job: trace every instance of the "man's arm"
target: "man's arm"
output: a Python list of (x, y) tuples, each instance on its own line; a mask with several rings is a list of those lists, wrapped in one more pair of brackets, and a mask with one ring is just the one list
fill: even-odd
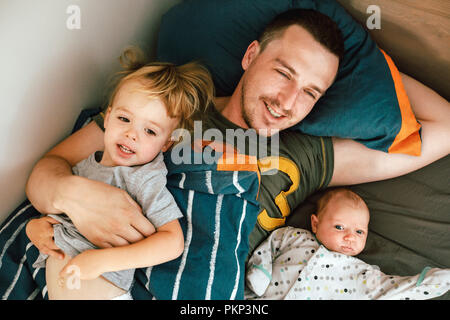
[(97, 150), (103, 150), (103, 132), (94, 121), (92, 122), (63, 141), (47, 153), (35, 166), (27, 183), (26, 192), (31, 203), (42, 213), (66, 213), (71, 219), (79, 231), (94, 244), (101, 247), (117, 246), (126, 244), (140, 240), (154, 232), (154, 228), (151, 224), (143, 215), (140, 208), (125, 191), (119, 189), (104, 183), (72, 175), (71, 167)]
[(73, 134), (52, 149), (35, 165), (26, 185), (26, 193), (33, 206), (42, 213), (48, 214), (51, 213), (62, 213), (63, 211), (59, 202), (64, 194), (69, 191), (71, 186), (81, 179), (72, 175), (71, 168), (80, 161), (86, 158), (92, 153), (98, 150), (103, 150), (103, 133), (99, 127), (93, 122)]
[(407, 75), (401, 74), (404, 87), (409, 98), (413, 112), (422, 125), (422, 147), (420, 156), (412, 156), (404, 154), (390, 154), (368, 148), (361, 144), (348, 139), (333, 138), (335, 163), (333, 176), (329, 185), (331, 186), (355, 184), (393, 178), (417, 170), (443, 157), (447, 156), (450, 152), (450, 104), (435, 92)]

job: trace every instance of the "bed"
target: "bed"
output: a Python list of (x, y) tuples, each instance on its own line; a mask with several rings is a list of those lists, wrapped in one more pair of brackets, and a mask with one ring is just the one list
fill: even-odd
[[(370, 229), (366, 247), (358, 257), (368, 263), (378, 265), (382, 271), (388, 274), (411, 275), (419, 273), (427, 266), (432, 267), (450, 268), (450, 155), (424, 168), (401, 177), (389, 180), (352, 186), (352, 190), (362, 196), (371, 211)], [(392, 55), (400, 69), (435, 89), (446, 99), (450, 98), (449, 78), (450, 74), (448, 30), (450, 29), (450, 7), (445, 1), (432, 1), (425, 4), (418, 1), (351, 1), (339, 0), (354, 18), (364, 25), (367, 17), (366, 9), (369, 4), (378, 4), (382, 10), (382, 25), (389, 29), (389, 34), (372, 29), (371, 33), (379, 45)], [(38, 254), (36, 248), (31, 244), (26, 236), (24, 228), (28, 220), (40, 215), (27, 200), (4, 220), (0, 228), (0, 295), (2, 299), (47, 299), (44, 269), (35, 269), (31, 266)], [(315, 209), (315, 202), (322, 191), (312, 195), (290, 214), (287, 220), (287, 225), (310, 229), (309, 216)], [(137, 276), (137, 284), (133, 290), (133, 296), (137, 299), (150, 299), (148, 271), (142, 270)], [(101, 110), (95, 108), (84, 110), (77, 120), (74, 129), (78, 129)], [(256, 194), (253, 182), (258, 176), (253, 173), (241, 178), (242, 185), (248, 182), (248, 201)], [(425, 45), (422, 52), (410, 50), (418, 44)], [(241, 274), (238, 291), (242, 293), (243, 279)], [(427, 66), (423, 68), (418, 66), (419, 61), (426, 61)], [(243, 261), (239, 260), (238, 269), (242, 274)], [(186, 293), (182, 298), (199, 298)], [(450, 299), (450, 292), (438, 299)], [(415, 32), (417, 24), (425, 27)], [(238, 201), (245, 201), (244, 197), (237, 197)], [(230, 203), (237, 203), (234, 198), (230, 198)], [(221, 178), (231, 181), (231, 176)], [(260, 0), (265, 5), (270, 2)], [(230, 191), (233, 195), (238, 191)], [(415, 19), (405, 19), (409, 16)], [(399, 38), (408, 40), (403, 42)], [(200, 170), (212, 170), (208, 168)]]

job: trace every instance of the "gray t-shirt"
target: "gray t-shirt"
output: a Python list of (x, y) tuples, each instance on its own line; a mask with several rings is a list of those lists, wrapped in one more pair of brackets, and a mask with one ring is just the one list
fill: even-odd
[[(127, 191), (132, 198), (141, 206), (143, 212), (156, 229), (167, 223), (183, 216), (172, 195), (166, 187), (166, 180), (167, 170), (161, 153), (150, 163), (140, 166), (127, 167), (123, 166), (110, 167), (101, 165), (99, 162), (102, 156), (102, 152), (96, 152), (72, 168), (73, 173), (76, 175), (103, 182), (120, 188)], [(62, 223), (54, 225), (54, 237), (56, 245), (68, 255), (73, 257), (84, 251), (97, 248), (79, 233), (67, 215), (63, 214), (49, 215)], [(132, 286), (134, 275), (134, 269), (115, 272), (110, 272), (102, 274), (102, 276), (124, 290), (128, 291)], [(45, 261), (48, 256), (41, 253), (33, 266), (36, 267), (45, 267)]]

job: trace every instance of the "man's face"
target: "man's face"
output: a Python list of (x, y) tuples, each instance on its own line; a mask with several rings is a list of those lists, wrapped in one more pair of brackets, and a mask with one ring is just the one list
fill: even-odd
[(245, 71), (241, 83), (241, 101), (242, 117), (247, 127), (257, 129), (277, 129), (281, 130), (290, 127), (304, 119), (318, 100), (331, 85), (337, 72), (339, 62), (338, 57), (331, 53), (314, 39), (304, 28), (294, 25), (286, 29), (281, 37), (268, 43), (265, 49), (261, 53), (259, 43), (255, 40), (248, 48), (243, 60), (242, 65)]

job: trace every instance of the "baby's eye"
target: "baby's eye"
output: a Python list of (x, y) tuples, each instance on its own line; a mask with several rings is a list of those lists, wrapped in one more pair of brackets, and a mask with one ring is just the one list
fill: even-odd
[(152, 135), (156, 135), (156, 134), (153, 130), (146, 128), (145, 131), (147, 134)]
[(343, 230), (344, 228), (340, 225), (335, 225), (335, 228), (338, 230)]
[(119, 116), (118, 119), (123, 122), (129, 122), (129, 119), (125, 117), (121, 116)]
[(357, 230), (356, 233), (360, 234), (358, 235), (363, 235), (364, 233), (364, 231), (362, 230)]

